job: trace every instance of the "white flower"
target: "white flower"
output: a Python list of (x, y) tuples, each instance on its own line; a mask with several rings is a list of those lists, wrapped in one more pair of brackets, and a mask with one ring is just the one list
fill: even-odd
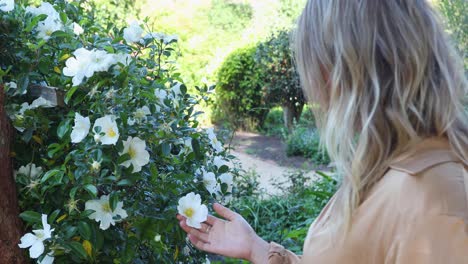
[(148, 106), (144, 106), (136, 110), (134, 114), (135, 118), (139, 119), (143, 119), (144, 118), (148, 115), (151, 115), (151, 112)]
[(13, 10), (14, 8), (14, 0), (0, 0), (0, 10), (4, 12), (8, 12)]
[(180, 154), (187, 154), (193, 151), (192, 146), (192, 138), (190, 137), (186, 138), (182, 138), (178, 140), (177, 144), (180, 145), (184, 145), (182, 146), (181, 147)]
[(63, 26), (63, 25), (60, 20), (47, 18), (43, 21), (39, 22), (36, 29), (38, 33), (37, 37), (41, 39), (48, 40), (54, 32), (61, 30), (62, 30)]
[[(164, 106), (165, 105), (164, 102), (168, 97), (168, 94), (166, 90), (160, 89), (156, 89), (154, 93), (157, 98), (158, 98), (159, 104)], [(160, 107), (161, 106), (157, 105), (156, 109), (159, 113), (160, 109)]]
[(133, 165), (133, 173), (141, 171), (142, 167), (149, 163), (149, 159), (150, 157), (149, 153), (146, 149), (146, 145), (145, 141), (137, 137), (133, 138), (132, 137), (128, 137), (127, 141), (123, 141), (124, 149), (119, 155), (129, 154), (130, 159), (120, 164), (127, 168), (131, 165)]
[(22, 174), (32, 179), (35, 179), (39, 177), (43, 172), (43, 171), (42, 167), (36, 167), (36, 165), (34, 163), (30, 163), (24, 166), (21, 166), (15, 174), (15, 178), (17, 174)]
[[(17, 89), (17, 84), (14, 82), (8, 82), (10, 83), (5, 83), (6, 86), (10, 89)], [(0, 1), (1, 3), (1, 0)]]
[(131, 125), (138, 123), (146, 122), (148, 114), (149, 115), (151, 115), (151, 112), (148, 106), (143, 106), (135, 111), (133, 114), (133, 116), (134, 118), (128, 120), (128, 124)]
[[(147, 34), (142, 38), (145, 39), (154, 39), (158, 41), (162, 41), (166, 44), (168, 44), (172, 42), (172, 41), (176, 41), (178, 40), (178, 36), (176, 35), (167, 35), (162, 33), (156, 32), (152, 32)], [(140, 42), (142, 42), (141, 40)]]
[(215, 156), (213, 160), (213, 163), (218, 169), (225, 165), (227, 166), (228, 165), (227, 161), (223, 159), (223, 158), (219, 156)]
[(155, 242), (160, 242), (161, 240), (161, 235), (157, 234), (154, 238)]
[(79, 48), (73, 52), (74, 56), (67, 59), (65, 63), (66, 67), (63, 69), (63, 73), (65, 76), (72, 77), (73, 85), (74, 86), (80, 85), (85, 77), (89, 78), (93, 76), (95, 72), (100, 72), (107, 71), (110, 67), (118, 62), (114, 54), (110, 54), (105, 51), (101, 50), (88, 50), (84, 48)]
[(45, 20), (39, 22), (36, 28), (38, 33), (37, 37), (46, 40), (48, 40), (54, 31), (62, 30), (63, 26), (62, 22), (61, 22), (59, 13), (55, 9), (50, 3), (44, 2), (38, 8), (30, 6), (26, 8), (26, 12), (35, 15), (33, 16), (43, 15), (43, 14), (48, 16)]
[(38, 264), (51, 264), (55, 261), (54, 260), (53, 252), (49, 252), (43, 259), (42, 261), (38, 262)]
[(138, 42), (141, 40), (143, 32), (143, 29), (142, 29), (137, 21), (134, 21), (130, 23), (130, 25), (126, 28), (124, 30), (124, 38), (126, 42), (130, 44), (131, 43)]
[(203, 178), (203, 182), (205, 187), (208, 191), (211, 194), (215, 194), (219, 191), (218, 186), (217, 180), (215, 174), (212, 172), (208, 172), (204, 171), (202, 176)]
[(31, 258), (37, 258), (44, 253), (44, 241), (51, 238), (54, 230), (50, 228), (50, 226), (47, 222), (47, 215), (42, 213), (42, 221), (43, 229), (33, 230), (33, 233), (28, 233), (21, 237), (21, 242), (18, 246), (21, 248), (26, 248), (30, 247), (29, 251)]
[[(119, 136), (119, 132), (116, 121), (115, 122), (115, 117), (111, 115), (107, 115), (105, 116), (97, 119), (94, 124), (93, 129), (93, 131), (96, 131), (96, 127), (100, 127), (101, 129), (99, 133), (98, 134), (104, 133), (104, 135), (100, 135), (99, 140), (103, 145), (114, 145), (117, 143)], [(96, 141), (96, 136), (95, 139)]]
[(118, 92), (114, 89), (111, 89), (106, 93), (105, 98), (109, 100), (114, 98), (116, 93)]
[(73, 86), (77, 86), (80, 85), (85, 77), (88, 78), (92, 77), (94, 73), (94, 69), (91, 65), (93, 54), (92, 52), (84, 48), (79, 48), (73, 52), (75, 57), (69, 57), (65, 63), (66, 67), (63, 69), (63, 73), (65, 76), (72, 77)]
[(97, 161), (93, 160), (92, 164), (91, 165), (92, 170), (96, 171), (97, 172), (99, 171), (101, 167), (101, 163)]
[(174, 94), (175, 98), (177, 98), (181, 95), (182, 95), (181, 89), (181, 85), (183, 84), (180, 83), (179, 83), (175, 84), (175, 85), (171, 87), (171, 90)]
[(182, 250), (183, 255), (188, 256), (190, 253), (190, 248), (188, 246), (184, 246), (184, 248)]
[(58, 13), (55, 9), (51, 4), (47, 2), (43, 2), (39, 7), (29, 6), (25, 9), (27, 13), (30, 13), (36, 16), (44, 14), (48, 16), (50, 18), (59, 19), (60, 17)]
[(231, 193), (233, 188), (233, 177), (231, 173), (224, 173), (219, 176), (220, 181), (228, 186), (227, 191), (227, 192)]
[(192, 192), (179, 199), (178, 206), (177, 208), (179, 213), (187, 218), (186, 221), (187, 225), (196, 228), (201, 228), (201, 223), (206, 221), (208, 214), (208, 210), (206, 205), (201, 204), (201, 198), (199, 194), (195, 194)]
[(210, 141), (211, 146), (214, 148), (216, 153), (219, 153), (223, 151), (224, 150), (222, 144), (217, 138), (214, 132), (214, 129), (212, 128), (208, 128), (206, 131), (209, 139)]
[(166, 35), (163, 40), (165, 44), (168, 44), (173, 41), (177, 41), (178, 40), (178, 36), (176, 35)]
[(85, 210), (94, 210), (95, 212), (89, 215), (89, 219), (95, 220), (96, 222), (100, 222), (100, 229), (105, 230), (116, 223), (114, 217), (119, 216), (122, 220), (128, 216), (126, 211), (123, 208), (123, 202), (118, 202), (116, 207), (114, 211), (112, 211), (109, 202), (109, 195), (103, 195), (98, 199), (94, 200), (90, 200), (85, 203)]
[(84, 33), (84, 29), (78, 24), (79, 23), (73, 22), (72, 27), (73, 25), (73, 30), (74, 34), (78, 36)]
[(29, 107), (29, 109), (35, 109), (40, 107), (44, 108), (48, 108), (56, 106), (54, 103), (42, 97), (39, 97), (33, 101)]
[(80, 113), (75, 113), (74, 127), (73, 128), (71, 134), (71, 142), (74, 143), (78, 143), (82, 141), (88, 134), (91, 126), (90, 119), (89, 117), (84, 117), (79, 114)]
[(94, 50), (92, 51), (91, 62), (91, 68), (92, 66), (94, 72), (103, 72), (108, 70), (112, 65), (118, 63), (116, 62), (114, 54), (110, 54), (105, 51), (101, 50)]
[(30, 109), (30, 105), (26, 102), (25, 102), (21, 104), (21, 107), (18, 113), (20, 115), (24, 115), (25, 111)]
[(116, 63), (120, 63), (126, 66), (128, 66), (130, 63), (132, 59), (132, 58), (129, 54), (119, 53), (118, 53), (113, 55), (116, 62)]

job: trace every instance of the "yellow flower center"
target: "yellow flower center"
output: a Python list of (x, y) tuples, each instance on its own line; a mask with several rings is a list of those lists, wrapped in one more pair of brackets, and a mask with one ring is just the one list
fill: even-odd
[(117, 135), (113, 128), (109, 128), (107, 132), (108, 136), (111, 137), (115, 137)]
[(110, 209), (110, 205), (109, 203), (105, 203), (103, 204), (102, 205), (102, 210), (105, 212), (112, 212), (111, 207)]
[(42, 232), (37, 232), (36, 235), (36, 237), (40, 239), (44, 238), (44, 233)]
[(53, 32), (52, 30), (47, 30), (46, 33), (47, 36), (51, 36)]
[(187, 208), (184, 212), (185, 216), (189, 218), (191, 218), (194, 214), (194, 210), (191, 208)]
[(129, 156), (133, 159), (134, 159), (136, 155), (136, 151), (130, 146), (128, 152)]

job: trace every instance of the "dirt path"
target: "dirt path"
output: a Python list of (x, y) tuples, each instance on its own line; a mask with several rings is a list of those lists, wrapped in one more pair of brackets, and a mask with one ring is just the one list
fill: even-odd
[(276, 182), (283, 182), (287, 181), (286, 175), (299, 169), (303, 169), (309, 177), (313, 177), (315, 165), (303, 157), (287, 157), (285, 144), (278, 138), (265, 136), (253, 133), (245, 132), (236, 132), (230, 145), (235, 149), (231, 153), (238, 158), (244, 170), (254, 170), (259, 174), (260, 188), (264, 189), (267, 194), (278, 194), (279, 190), (271, 183)]

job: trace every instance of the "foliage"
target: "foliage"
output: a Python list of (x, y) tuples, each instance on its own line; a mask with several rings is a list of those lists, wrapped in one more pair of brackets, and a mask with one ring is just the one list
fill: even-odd
[(264, 100), (273, 105), (281, 105), (293, 114), (289, 117), (285, 116), (288, 128), (291, 128), (293, 119), (299, 121), (305, 101), (305, 99), (300, 84), (299, 76), (292, 61), (292, 54), (290, 46), (290, 33), (286, 29), (273, 34), (268, 40), (258, 45), (256, 53), (256, 61), (259, 68), (263, 71), (262, 75), (265, 83), (266, 91)]
[[(201, 95), (190, 95), (173, 65), (176, 40), (161, 34), (153, 34), (131, 44), (126, 36), (129, 30), (95, 23), (95, 10), (87, 9), (85, 3), (78, 1), (52, 0), (54, 17), (49, 13), (45, 15), (33, 15), (18, 4), (12, 12), (1, 12), (0, 35), (1, 39), (0, 84), (8, 96), (7, 110), (17, 131), (13, 144), (16, 175), (22, 219), (27, 223), (27, 229), (41, 229), (41, 214), (47, 214), (46, 222), (54, 229), (50, 239), (44, 240), (45, 250), (38, 261), (50, 253), (58, 263), (199, 263), (205, 260), (205, 254), (195, 250), (186, 240), (175, 219), (178, 199), (190, 192), (200, 193), (204, 202), (210, 202), (216, 198), (222, 200), (230, 195), (227, 184), (221, 183), (218, 176), (226, 172), (237, 176), (237, 169), (226, 166), (214, 167), (212, 160), (218, 156), (228, 160), (224, 151), (219, 149), (216, 137), (198, 128), (196, 107), (212, 89), (205, 86), (196, 88)], [(87, 210), (89, 202), (96, 202), (106, 194), (110, 200), (100, 208), (105, 214), (125, 210), (119, 217), (114, 217), (115, 225), (105, 228), (92, 217), (95, 210)], [(215, 173), (220, 189), (212, 197), (206, 189), (198, 169), (202, 167)], [(79, 23), (85, 32), (75, 34), (72, 22)], [(85, 120), (78, 124), (77, 114), (89, 118), (87, 132)], [(44, 26), (59, 25), (61, 29), (41, 31)], [(76, 139), (76, 131), (84, 131), (82, 139)], [(109, 120), (111, 127), (104, 122), (97, 125), (103, 117)], [(41, 91), (47, 91), (56, 96), (39, 95)], [(109, 138), (115, 139), (116, 143), (106, 143)], [(93, 56), (83, 57), (83, 51)], [(44, 38), (37, 37), (44, 32)]]
[(441, 12), (444, 16), (449, 32), (454, 39), (456, 47), (462, 56), (464, 56), (464, 61), (465, 71), (468, 71), (468, 2), (465, 0), (438, 0), (438, 6)]
[(317, 130), (305, 127), (300, 126), (295, 128), (293, 132), (289, 135), (286, 141), (287, 147), (286, 151), (288, 155), (292, 156), (296, 155), (300, 155), (311, 159), (314, 163), (319, 164), (326, 164), (330, 163), (330, 159), (326, 152), (320, 148), (320, 137)]
[(256, 47), (252, 46), (236, 50), (228, 56), (218, 71), (218, 79), (216, 89), (216, 100), (214, 118), (214, 122), (226, 121), (235, 128), (240, 128), (252, 130), (262, 125), (267, 111), (265, 103), (263, 100), (262, 83), (261, 73), (257, 67), (254, 58)]
[(301, 254), (304, 241), (308, 230), (311, 224), (318, 215), (337, 189), (337, 181), (333, 178), (321, 172), (317, 172), (318, 178), (313, 180), (308, 178), (301, 172), (293, 172), (288, 175), (288, 180), (293, 183), (288, 186), (283, 183), (277, 183), (284, 190), (283, 194), (270, 197), (262, 200), (257, 194), (245, 195), (240, 196), (232, 205), (252, 226), (259, 236), (268, 241), (274, 241), (283, 245), (297, 254)]
[(251, 5), (244, 3), (237, 3), (221, 0), (212, 0), (211, 7), (208, 16), (210, 24), (222, 30), (229, 30), (234, 32), (238, 32), (247, 26), (251, 20), (253, 15), (253, 11)]
[[(285, 126), (283, 117), (284, 113), (282, 107), (272, 107), (269, 111), (266, 117), (265, 122), (261, 131), (264, 135), (273, 136), (279, 137), (283, 139), (287, 139), (289, 134), (287, 127)], [(309, 106), (305, 105), (302, 113), (301, 118), (298, 123), (295, 124), (296, 126), (312, 128), (315, 128), (315, 119), (311, 110)]]

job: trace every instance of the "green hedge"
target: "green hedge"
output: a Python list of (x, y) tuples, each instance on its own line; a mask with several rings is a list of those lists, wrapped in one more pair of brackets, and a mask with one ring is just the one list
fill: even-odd
[(234, 128), (240, 128), (254, 131), (257, 127), (261, 127), (263, 123), (268, 110), (263, 100), (262, 89), (262, 79), (261, 72), (256, 66), (254, 55), (256, 51), (256, 47), (252, 46), (239, 49), (229, 55), (219, 69), (217, 74), (216, 99), (213, 116), (213, 123), (226, 122)]

